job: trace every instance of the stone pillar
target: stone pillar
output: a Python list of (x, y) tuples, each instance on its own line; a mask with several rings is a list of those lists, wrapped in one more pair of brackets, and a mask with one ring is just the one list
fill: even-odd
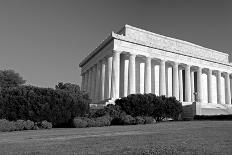
[(129, 66), (128, 63), (129, 61), (125, 59), (124, 58), (123, 65), (124, 67), (123, 72), (124, 70), (123, 79), (123, 95), (125, 98), (128, 94), (128, 70), (129, 72), (128, 67)]
[(231, 105), (231, 97), (230, 82), (230, 78), (228, 73), (225, 73), (225, 100), (226, 102), (224, 103)]
[(191, 102), (191, 86), (190, 71), (190, 67), (191, 66), (187, 65), (185, 67), (185, 101), (187, 102)]
[(159, 95), (161, 96), (162, 95), (166, 95), (166, 84), (165, 69), (165, 60), (160, 60), (160, 68), (159, 72), (160, 70), (159, 79)]
[(97, 103), (100, 99), (100, 89), (101, 85), (100, 81), (101, 77), (101, 62), (99, 62), (97, 63), (96, 74), (96, 81), (95, 85), (96, 83), (95, 88), (95, 100)]
[(96, 91), (95, 93), (96, 79), (96, 65), (94, 65), (92, 71), (92, 79), (91, 88), (92, 94), (91, 92), (92, 99), (95, 103), (96, 99), (95, 101), (95, 95)]
[(201, 102), (202, 104), (203, 100), (202, 85), (202, 68), (200, 67), (198, 67), (197, 72), (197, 95), (200, 103)]
[(129, 80), (129, 89), (128, 94), (134, 94), (136, 89), (135, 76), (135, 72), (136, 74), (135, 69), (135, 59), (136, 55), (135, 54), (131, 54), (130, 52), (129, 59), (129, 76), (128, 74)]
[(101, 91), (100, 95), (101, 93), (100, 99), (103, 100), (105, 99), (105, 69), (106, 65), (104, 64), (106, 64), (105, 59), (102, 60), (101, 71), (101, 90), (99, 91)]
[(179, 86), (178, 71), (178, 63), (176, 62), (174, 62), (173, 67), (173, 89), (172, 87), (173, 91), (172, 89), (173, 93), (173, 96), (176, 97), (177, 100), (179, 100)]
[(222, 104), (222, 96), (221, 85), (222, 87), (221, 82), (221, 71), (217, 71), (217, 102), (218, 104)]
[(212, 92), (213, 92), (212, 85), (213, 84), (212, 81), (212, 70), (210, 69), (208, 69), (208, 73), (207, 77), (208, 83), (208, 103), (213, 103), (213, 99)]
[(151, 93), (151, 58), (147, 57), (146, 56), (145, 69), (145, 93)]
[(85, 87), (84, 85), (85, 89), (84, 89), (87, 93), (88, 89), (88, 78), (89, 74), (88, 69), (85, 73)]
[(194, 102), (194, 98), (196, 96), (194, 94), (195, 90), (194, 85), (194, 71), (191, 71), (191, 101)]
[(109, 99), (111, 96), (111, 84), (112, 70), (112, 57), (108, 57), (104, 58), (106, 59), (106, 70), (105, 68), (106, 74), (105, 89), (105, 99)]
[(84, 73), (82, 73), (81, 77), (82, 75), (81, 85), (81, 89), (83, 92), (84, 86)]
[(92, 96), (91, 92), (91, 88), (92, 80), (91, 82), (92, 78), (92, 68), (90, 68), (89, 71), (89, 75), (88, 79), (89, 77), (88, 82), (88, 90), (89, 96), (92, 100), (92, 97), (91, 94)]
[(182, 73), (183, 73), (181, 69), (179, 69), (179, 99), (182, 103), (183, 101), (183, 77)]
[(119, 91), (120, 85), (119, 87), (120, 82), (119, 84), (120, 80), (120, 52), (116, 51), (113, 51), (113, 55), (112, 68), (112, 79), (111, 84), (112, 82), (111, 91), (111, 98), (114, 99), (118, 99), (119, 97)]

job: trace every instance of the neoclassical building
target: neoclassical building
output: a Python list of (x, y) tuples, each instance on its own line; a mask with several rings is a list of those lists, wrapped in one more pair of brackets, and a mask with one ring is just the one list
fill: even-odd
[[(174, 96), (181, 101), (184, 107), (184, 113), (187, 115), (193, 115), (232, 114), (231, 103), (231, 83), (232, 65), (229, 61), (229, 55), (225, 53), (206, 48), (195, 44), (146, 31), (126, 24), (120, 31), (116, 33), (112, 32), (108, 38), (107, 38), (80, 63), (82, 80), (82, 90), (87, 91), (94, 103), (112, 103), (115, 99), (126, 96), (130, 94), (141, 93), (153, 93), (159, 95)], [(198, 101), (195, 103), (192, 101)]]

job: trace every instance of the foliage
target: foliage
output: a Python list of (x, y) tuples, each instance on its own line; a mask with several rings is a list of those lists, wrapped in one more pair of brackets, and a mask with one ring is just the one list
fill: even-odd
[(74, 104), (72, 108), (73, 108), (72, 115), (75, 116), (82, 116), (86, 115), (87, 112), (89, 112), (89, 105), (91, 101), (87, 93), (83, 91), (81, 91), (79, 85), (69, 83), (65, 83), (59, 82), (57, 86), (56, 84), (56, 90), (58, 90), (66, 92), (71, 96), (76, 103)]
[(52, 128), (52, 124), (51, 123), (46, 121), (38, 122), (34, 123), (33, 121), (27, 120), (28, 121), (21, 120), (13, 121), (9, 121), (5, 119), (0, 119), (0, 131), (4, 132), (7, 131), (14, 131), (29, 130), (46, 129), (50, 129)]
[(111, 120), (113, 119), (109, 116), (105, 116), (101, 117), (93, 118), (81, 117), (77, 117), (73, 119), (73, 127), (79, 128), (90, 127), (98, 127), (107, 126), (111, 125)]
[(23, 79), (19, 74), (20, 73), (17, 73), (13, 70), (0, 70), (0, 88), (2, 89), (6, 88), (15, 87), (20, 85), (25, 84), (26, 81), (24, 80)]
[(106, 106), (102, 109), (93, 110), (89, 115), (89, 117), (93, 117), (94, 118), (98, 117), (107, 116), (107, 115), (113, 118), (120, 117), (121, 114), (122, 116), (123, 112), (125, 115), (125, 112), (121, 110), (121, 107), (117, 105), (114, 105), (110, 104)]
[(77, 116), (83, 116), (88, 113), (90, 100), (88, 99), (88, 95), (80, 91), (75, 95), (74, 95), (66, 90), (58, 89), (55, 90), (50, 88), (42, 88), (31, 86), (18, 86), (20, 87), (11, 88), (2, 90), (0, 97), (0, 118), (4, 118), (11, 121), (20, 119), (25, 120), (29, 119), (35, 122), (40, 122), (46, 120), (52, 123), (55, 127), (63, 127), (67, 126), (71, 123), (73, 118)]
[(145, 119), (144, 120), (144, 124), (150, 124), (154, 123), (154, 118), (153, 117), (145, 116), (141, 118)]
[(132, 94), (130, 95), (122, 98), (115, 101), (116, 105), (120, 106), (122, 111), (123, 111), (127, 112), (125, 113), (134, 117), (139, 116), (149, 116), (154, 117), (156, 121), (161, 121), (165, 118), (171, 118), (175, 120), (177, 120), (179, 115), (182, 111), (182, 106), (180, 102), (175, 99), (175, 97), (156, 96), (155, 94)]
[(135, 119), (135, 124), (145, 124), (145, 119), (144, 118), (140, 116), (136, 116)]
[(5, 119), (0, 119), (0, 131), (4, 132), (9, 131), (15, 131), (16, 129), (15, 123), (9, 121)]
[(52, 123), (49, 122), (45, 120), (41, 122), (41, 128), (46, 129), (51, 129), (52, 127)]
[(32, 130), (34, 126), (34, 122), (29, 120), (27, 120), (26, 122), (25, 120), (25, 124), (24, 129), (28, 130)]

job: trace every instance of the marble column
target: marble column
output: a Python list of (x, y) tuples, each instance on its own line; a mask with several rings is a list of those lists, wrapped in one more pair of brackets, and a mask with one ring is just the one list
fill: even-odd
[(159, 72), (160, 70), (159, 79), (159, 95), (161, 96), (162, 95), (166, 95), (166, 84), (165, 69), (165, 60), (160, 60), (160, 68)]
[(106, 59), (106, 70), (105, 68), (106, 73), (105, 78), (106, 76), (105, 87), (105, 99), (109, 99), (111, 96), (111, 84), (112, 70), (112, 57), (108, 57), (104, 58)]
[(91, 85), (91, 92), (92, 90), (91, 97), (92, 99), (95, 103), (95, 93), (96, 79), (96, 65), (94, 65), (92, 71), (92, 78), (91, 82), (92, 80)]
[(213, 85), (212, 81), (213, 83), (212, 78), (212, 70), (210, 69), (208, 69), (208, 73), (207, 77), (208, 83), (208, 103), (213, 103), (213, 96), (212, 95), (213, 91), (212, 86)]
[(88, 75), (89, 77), (88, 69), (85, 73), (85, 84), (84, 89), (87, 93), (88, 89)]
[(203, 98), (202, 85), (202, 69), (203, 68), (199, 67), (197, 69), (197, 93), (199, 101), (200, 102), (202, 103), (203, 102)]
[(120, 85), (119, 87), (120, 82), (119, 84), (120, 80), (120, 52), (118, 51), (113, 51), (112, 69), (112, 79), (111, 84), (112, 82), (111, 91), (111, 97), (112, 99), (116, 99), (119, 98), (119, 93)]
[(179, 70), (179, 99), (182, 103), (183, 101), (183, 75), (182, 74), (183, 72), (180, 68)]
[(135, 77), (136, 79), (135, 74), (136, 74), (135, 69), (135, 59), (136, 55), (135, 54), (131, 54), (130, 52), (129, 59), (129, 76), (128, 74), (129, 80), (129, 89), (128, 94), (134, 94), (136, 90), (136, 84)]
[(173, 86), (173, 89), (172, 87), (173, 90), (172, 89), (173, 92), (173, 96), (176, 97), (177, 100), (179, 100), (179, 81), (178, 77), (179, 79), (178, 74), (178, 63), (176, 62), (174, 62), (173, 67), (173, 84), (172, 82)]
[(151, 93), (151, 58), (147, 57), (146, 56), (145, 69), (145, 93)]
[(191, 66), (187, 65), (185, 67), (185, 101), (187, 102), (191, 102), (191, 86), (190, 71), (190, 67)]
[(124, 70), (123, 77), (123, 97), (126, 97), (128, 94), (128, 74), (129, 70), (128, 69), (129, 65), (129, 61), (126, 59), (124, 59), (123, 64), (124, 68), (123, 72)]
[(82, 73), (81, 77), (82, 75), (81, 85), (81, 89), (83, 92), (84, 86), (84, 73)]
[(92, 100), (92, 97), (91, 94), (92, 96), (91, 91), (91, 86), (92, 80), (91, 82), (92, 78), (92, 68), (89, 69), (88, 83), (88, 90), (89, 96)]
[(225, 103), (230, 105), (231, 103), (231, 97), (230, 82), (230, 78), (228, 73), (225, 73), (225, 100), (226, 102)]
[(101, 91), (100, 95), (101, 93), (100, 98), (102, 100), (106, 99), (105, 98), (105, 65), (106, 67), (105, 63), (106, 65), (105, 59), (102, 60), (101, 69), (101, 90), (99, 91)]
[(191, 100), (193, 103), (195, 95), (194, 94), (195, 90), (194, 85), (194, 71), (191, 71)]
[(95, 101), (98, 102), (100, 98), (99, 95), (100, 97), (100, 85), (101, 87), (100, 83), (101, 71), (101, 63), (100, 60), (97, 64), (96, 73), (96, 81), (95, 85), (96, 83), (95, 88)]
[(222, 104), (222, 91), (221, 88), (222, 90), (221, 79), (221, 71), (217, 71), (217, 102), (218, 104)]

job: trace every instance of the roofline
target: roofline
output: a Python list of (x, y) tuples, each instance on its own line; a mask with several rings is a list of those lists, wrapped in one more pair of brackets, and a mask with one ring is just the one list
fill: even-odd
[(89, 59), (95, 55), (102, 49), (111, 41), (112, 41), (114, 37), (113, 36), (114, 32), (110, 32), (112, 33), (104, 40), (100, 43), (100, 45), (95, 48), (92, 52), (88, 54), (88, 56), (84, 58), (84, 61), (83, 59), (79, 65), (79, 67), (83, 67), (86, 63), (88, 60), (89, 62)]
[(217, 53), (223, 54), (229, 56), (229, 54), (224, 52), (219, 51), (212, 49), (204, 47), (200, 45), (198, 45), (194, 43), (188, 42), (190, 41), (186, 41), (179, 39), (177, 39), (172, 37), (166, 36), (152, 32), (142, 29), (126, 24), (121, 30), (124, 30), (122, 29), (127, 27), (138, 31), (139, 31), (155, 36), (160, 37), (166, 39), (173, 40), (171, 41), (176, 41), (180, 43), (186, 44), (192, 46), (205, 49), (208, 50), (210, 50)]

